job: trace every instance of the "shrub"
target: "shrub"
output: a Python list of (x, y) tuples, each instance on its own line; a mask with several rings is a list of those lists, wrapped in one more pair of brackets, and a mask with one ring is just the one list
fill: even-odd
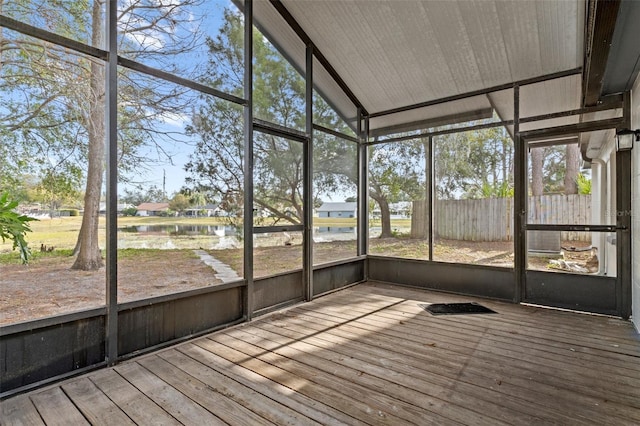
[(63, 216), (70, 216), (72, 217), (79, 216), (79, 210), (77, 209), (60, 209), (60, 215)]
[(9, 200), (8, 193), (3, 193), (0, 197), (0, 236), (3, 242), (8, 239), (13, 242), (13, 249), (19, 248), (21, 260), (23, 264), (27, 264), (29, 259), (30, 253), (26, 240), (24, 239), (27, 232), (31, 232), (28, 222), (32, 221), (36, 219), (21, 215), (14, 211), (19, 202)]
[(129, 207), (131, 208), (126, 208), (122, 210), (122, 215), (125, 216), (136, 216), (137, 214), (137, 208), (133, 207)]
[(583, 173), (579, 173), (577, 177), (576, 181), (578, 188), (578, 193), (582, 195), (590, 195), (592, 191), (591, 183), (591, 179), (586, 177)]

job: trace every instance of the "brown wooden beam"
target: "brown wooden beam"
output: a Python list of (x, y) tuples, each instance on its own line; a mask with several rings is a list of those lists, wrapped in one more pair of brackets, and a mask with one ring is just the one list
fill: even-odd
[(588, 7), (587, 25), (585, 37), (585, 51), (583, 81), (583, 106), (587, 107), (596, 105), (600, 99), (602, 91), (604, 75), (611, 45), (621, 0), (589, 0)]

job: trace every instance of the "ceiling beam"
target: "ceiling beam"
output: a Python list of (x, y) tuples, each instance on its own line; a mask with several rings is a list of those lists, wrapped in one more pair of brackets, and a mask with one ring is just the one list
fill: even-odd
[(371, 118), (403, 112), (425, 107), (436, 105), (480, 95), (485, 95), (489, 93), (513, 88), (516, 85), (522, 86), (546, 81), (578, 74), (582, 72), (582, 67), (541, 76), (522, 80), (504, 84), (488, 88), (460, 94), (438, 99), (410, 105), (383, 111), (376, 112), (369, 115)]
[(483, 109), (469, 111), (438, 117), (425, 119), (412, 122), (393, 125), (370, 130), (369, 136), (373, 137), (384, 136), (394, 133), (406, 132), (418, 130), (422, 130), (442, 126), (484, 119), (493, 117), (493, 108), (485, 108)]
[(602, 91), (606, 68), (621, 0), (589, 0), (587, 10), (587, 17), (585, 39), (585, 49), (583, 81), (583, 92), (582, 106), (596, 106), (600, 98)]
[(542, 140), (533, 142), (533, 141), (528, 142), (528, 149), (543, 147), (557, 146), (561, 145), (578, 144), (579, 142), (579, 136), (574, 136), (572, 137), (565, 137), (556, 139)]
[(613, 118), (595, 121), (584, 122), (573, 124), (526, 131), (520, 133), (521, 138), (528, 143), (535, 141), (544, 140), (559, 137), (573, 136), (580, 133), (619, 128), (625, 123), (624, 117), (619, 117), (617, 118)]
[(638, 30), (638, 24), (640, 21), (640, 2), (636, 1), (623, 1), (618, 12), (618, 16), (607, 63), (602, 91), (603, 94), (621, 93), (632, 90), (635, 81), (640, 71), (640, 33)]

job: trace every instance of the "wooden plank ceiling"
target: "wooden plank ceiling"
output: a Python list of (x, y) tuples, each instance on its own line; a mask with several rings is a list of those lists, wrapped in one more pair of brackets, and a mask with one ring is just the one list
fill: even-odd
[[(365, 0), (343, 1), (315, 1), (281, 0), (284, 6), (329, 62), (370, 114), (449, 97), (513, 82), (582, 67), (583, 56), (584, 2), (579, 0), (536, 2), (471, 0), (455, 1), (371, 1)], [(559, 96), (575, 88), (575, 83), (570, 81), (567, 88), (558, 92), (556, 87), (538, 87), (535, 99), (527, 100), (530, 109), (561, 109), (556, 103), (568, 103)], [(420, 114), (409, 116), (398, 115), (394, 120), (372, 120), (372, 129), (416, 121)], [(277, 43), (296, 56), (295, 51), (303, 49), (302, 44), (296, 47), (276, 28), (268, 26)], [(256, 21), (273, 22), (270, 4), (261, 0), (256, 6)], [(479, 107), (476, 99), (467, 105), (460, 101), (453, 109), (463, 113), (487, 107), (488, 101)], [(578, 86), (578, 93), (571, 93), (571, 105), (578, 108), (581, 94)], [(512, 98), (508, 104), (500, 105), (503, 109), (512, 108)], [(425, 112), (424, 118), (433, 118), (433, 111)]]

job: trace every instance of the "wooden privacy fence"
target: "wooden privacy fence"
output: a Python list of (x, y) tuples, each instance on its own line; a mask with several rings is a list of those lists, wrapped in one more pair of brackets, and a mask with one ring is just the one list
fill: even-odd
[[(434, 226), (435, 236), (444, 239), (475, 241), (511, 241), (513, 237), (513, 198), (490, 198), (486, 199), (440, 200), (434, 201)], [(591, 224), (591, 195), (568, 195), (558, 194), (529, 197), (529, 222), (543, 224)], [(411, 228), (411, 236), (415, 238), (425, 238), (428, 234), (428, 220), (426, 200), (413, 201)], [(561, 239), (568, 240), (590, 241), (590, 234), (583, 232), (562, 232)]]

